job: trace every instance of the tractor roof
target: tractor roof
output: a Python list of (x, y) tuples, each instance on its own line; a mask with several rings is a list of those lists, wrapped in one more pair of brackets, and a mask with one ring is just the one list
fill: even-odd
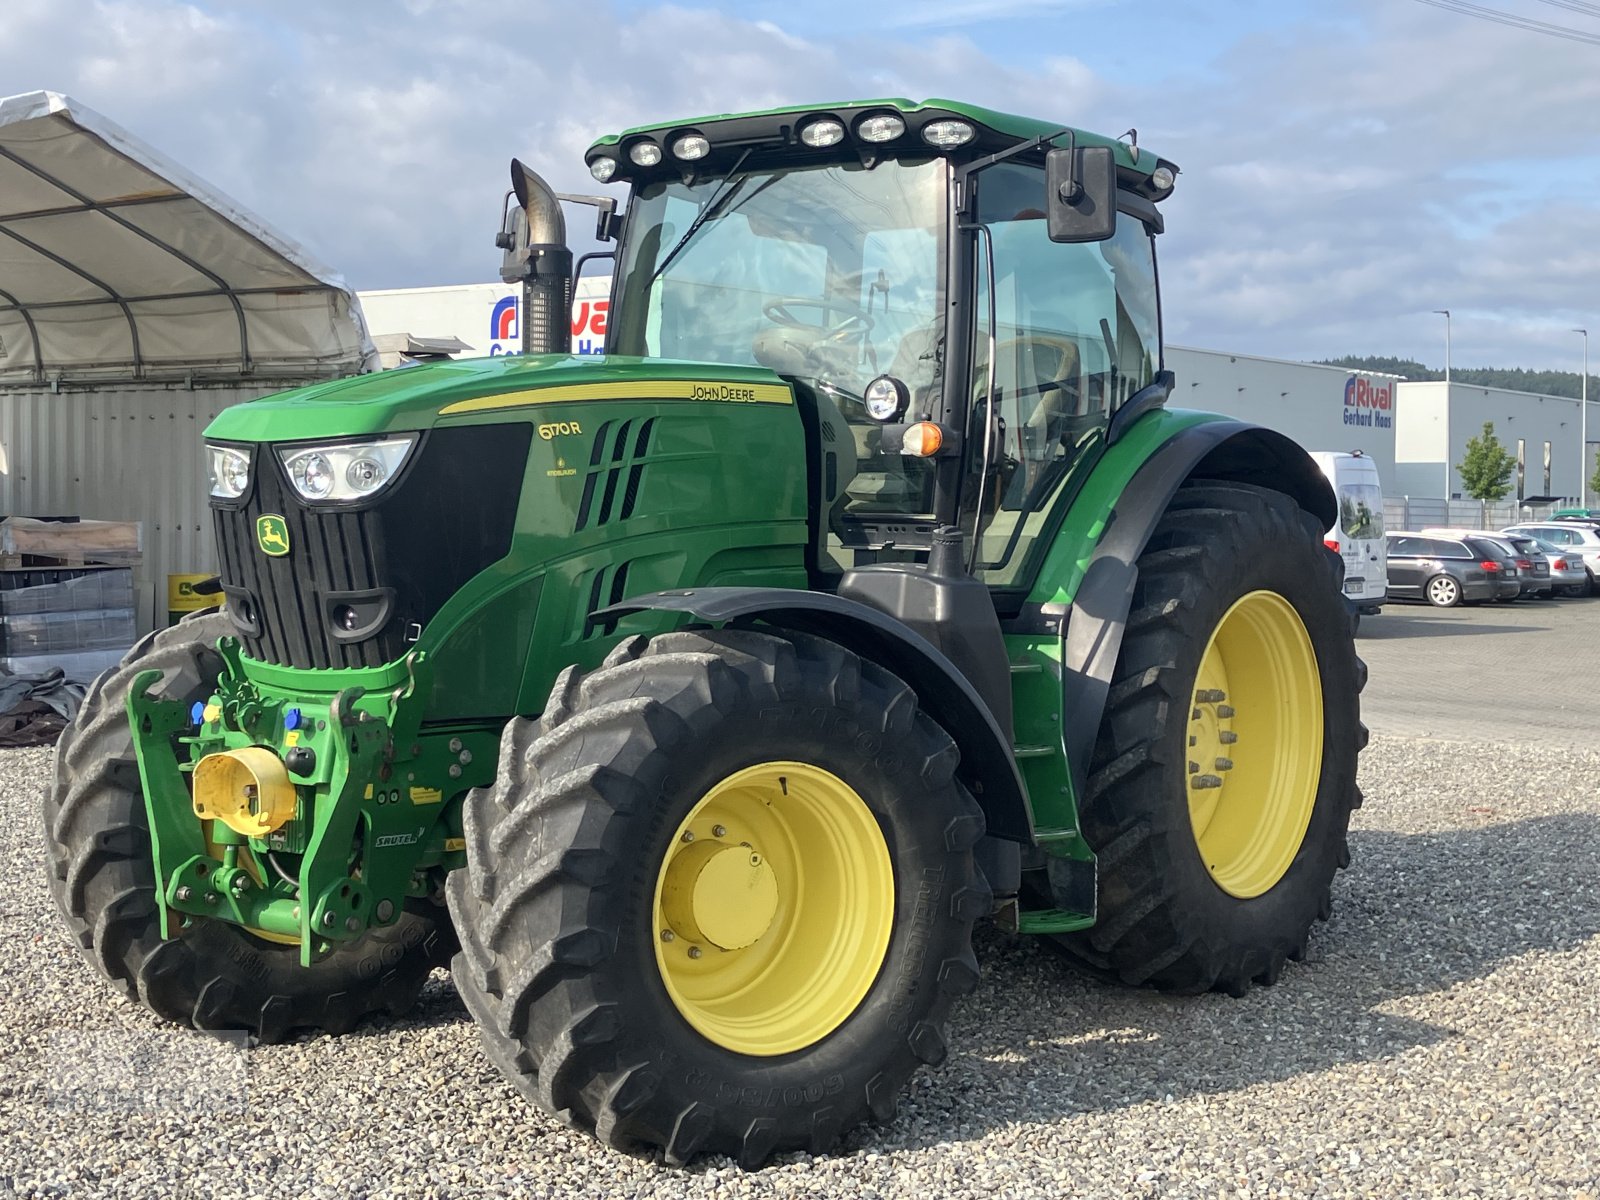
[[(733, 162), (748, 151), (779, 152), (791, 158), (803, 154), (860, 154), (873, 157), (895, 154), (943, 152), (926, 141), (923, 131), (936, 122), (960, 121), (973, 129), (969, 140), (943, 150), (958, 150), (965, 156), (1002, 151), (1031, 139), (1055, 137), (1054, 146), (1064, 146), (1069, 132), (1079, 146), (1109, 146), (1114, 150), (1123, 187), (1140, 185), (1161, 165), (1176, 173), (1174, 164), (1122, 141), (1066, 126), (1059, 122), (1012, 115), (952, 100), (934, 99), (919, 102), (904, 98), (882, 98), (786, 107), (741, 114), (721, 114), (643, 125), (598, 139), (584, 155), (588, 164), (607, 157), (616, 163), (614, 179), (632, 179), (679, 174), (687, 169), (701, 174), (731, 169)], [(896, 114), (905, 124), (904, 132), (886, 142), (860, 138), (861, 123), (875, 115)], [(821, 147), (804, 143), (800, 132), (817, 121), (835, 121), (845, 130), (844, 138)], [(696, 162), (675, 161), (674, 145), (685, 134), (698, 134), (709, 143), (709, 150)], [(635, 147), (646, 143), (654, 145), (643, 164), (631, 156)], [(1155, 199), (1164, 198), (1167, 189), (1158, 189)]]

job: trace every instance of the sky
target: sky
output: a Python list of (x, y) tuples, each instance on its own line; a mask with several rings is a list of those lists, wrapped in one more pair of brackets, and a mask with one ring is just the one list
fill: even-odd
[[(520, 156), (562, 191), (595, 191), (581, 158), (593, 138), (634, 124), (701, 114), (873, 96), (950, 97), (1115, 135), (1136, 126), (1140, 143), (1181, 165), (1160, 249), (1167, 340), (1179, 344), (1290, 359), (1379, 353), (1444, 365), (1444, 309), (1452, 310), (1453, 365), (1579, 369), (1582, 326), (1600, 326), (1600, 44), (1547, 37), (1408, 0), (848, 0), (648, 3), (637, 0), (128, 0), (0, 0), (0, 95), (44, 88), (68, 94), (122, 125), (304, 245), (362, 290), (496, 280), (495, 233), (511, 155)], [(1600, 35), (1600, 7), (1543, 0), (1485, 0), (1495, 9)]]

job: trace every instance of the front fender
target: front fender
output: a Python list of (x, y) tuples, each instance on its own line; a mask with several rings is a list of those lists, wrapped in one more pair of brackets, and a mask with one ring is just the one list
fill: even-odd
[(921, 708), (953, 738), (962, 756), (958, 774), (985, 812), (988, 835), (1024, 843), (1033, 842), (1033, 830), (1026, 790), (1008, 738), (970, 681), (930, 642), (895, 618), (858, 602), (826, 593), (767, 587), (714, 586), (653, 593), (635, 597), (592, 614), (595, 623), (610, 622), (640, 611), (680, 612), (712, 624), (740, 626), (761, 622), (780, 628), (826, 638), (894, 673), (917, 693)]

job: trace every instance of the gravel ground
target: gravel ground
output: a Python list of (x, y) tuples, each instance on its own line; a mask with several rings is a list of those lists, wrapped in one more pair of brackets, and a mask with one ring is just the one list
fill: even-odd
[(489, 1068), (447, 978), (436, 978), (414, 1018), (348, 1035), (249, 1051), (174, 1032), (108, 990), (61, 937), (41, 876), (35, 798), (49, 766), (45, 751), (0, 751), (0, 931), (7, 954), (0, 989), (0, 1195), (304, 1197), (581, 1196), (989, 1197), (1058, 1196), (1600, 1196), (1600, 756), (1376, 736), (1363, 762), (1367, 800), (1352, 840), (1357, 867), (1339, 881), (1334, 920), (1316, 935), (1308, 961), (1246, 998), (1173, 999), (1104, 985), (1069, 972), (1036, 943), (984, 936), (985, 983), (957, 1013), (946, 1067), (919, 1073), (892, 1126), (857, 1132), (833, 1158), (788, 1157), (753, 1175), (715, 1159), (682, 1173), (608, 1150), (531, 1110)]

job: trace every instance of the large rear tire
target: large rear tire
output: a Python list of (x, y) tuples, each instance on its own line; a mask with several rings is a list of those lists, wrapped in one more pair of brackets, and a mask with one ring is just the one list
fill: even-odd
[(1089, 965), (1126, 981), (1188, 994), (1215, 989), (1242, 995), (1253, 982), (1275, 983), (1286, 960), (1302, 957), (1312, 923), (1330, 915), (1332, 876), (1350, 860), (1346, 835), (1351, 812), (1360, 803), (1355, 762), (1367, 735), (1359, 720), (1359, 691), (1365, 680), (1341, 594), (1341, 563), (1321, 545), (1321, 529), (1288, 496), (1259, 487), (1204, 483), (1181, 488), (1141, 556), (1135, 597), (1094, 757), (1082, 815), (1084, 834), (1099, 856), (1099, 921), (1091, 930), (1062, 938), (1062, 945)]
[(469, 865), (449, 879), (448, 898), (463, 943), (453, 973), (491, 1060), (532, 1102), (617, 1148), (660, 1147), (673, 1165), (705, 1152), (727, 1154), (749, 1169), (782, 1150), (825, 1151), (862, 1120), (889, 1121), (912, 1070), (946, 1057), (945, 1023), (954, 1001), (978, 981), (969, 931), (993, 903), (971, 853), (984, 828), (981, 812), (953, 775), (959, 758), (950, 737), (919, 711), (913, 692), (888, 672), (818, 638), (726, 630), (627, 639), (589, 676), (570, 669), (558, 680), (543, 719), (507, 726), (495, 785), (471, 793), (464, 813)]
[(266, 1042), (282, 1040), (298, 1029), (342, 1034), (375, 1012), (398, 1016), (411, 1007), (430, 970), (446, 964), (455, 947), (445, 913), (437, 905), (412, 903), (394, 925), (377, 929), (306, 968), (299, 964), (299, 946), (275, 944), (222, 921), (199, 921), (170, 940), (160, 936), (148, 821), (125, 704), (133, 677), (152, 668), (164, 672), (152, 695), (190, 703), (210, 697), (222, 664), (213, 646), (232, 627), (223, 615), (199, 614), (143, 638), (114, 669), (96, 679), (77, 718), (63, 733), (56, 750), (54, 778), (42, 797), (49, 885), (69, 934), (91, 964), (123, 994), (167, 1019), (205, 1030), (243, 1030)]

